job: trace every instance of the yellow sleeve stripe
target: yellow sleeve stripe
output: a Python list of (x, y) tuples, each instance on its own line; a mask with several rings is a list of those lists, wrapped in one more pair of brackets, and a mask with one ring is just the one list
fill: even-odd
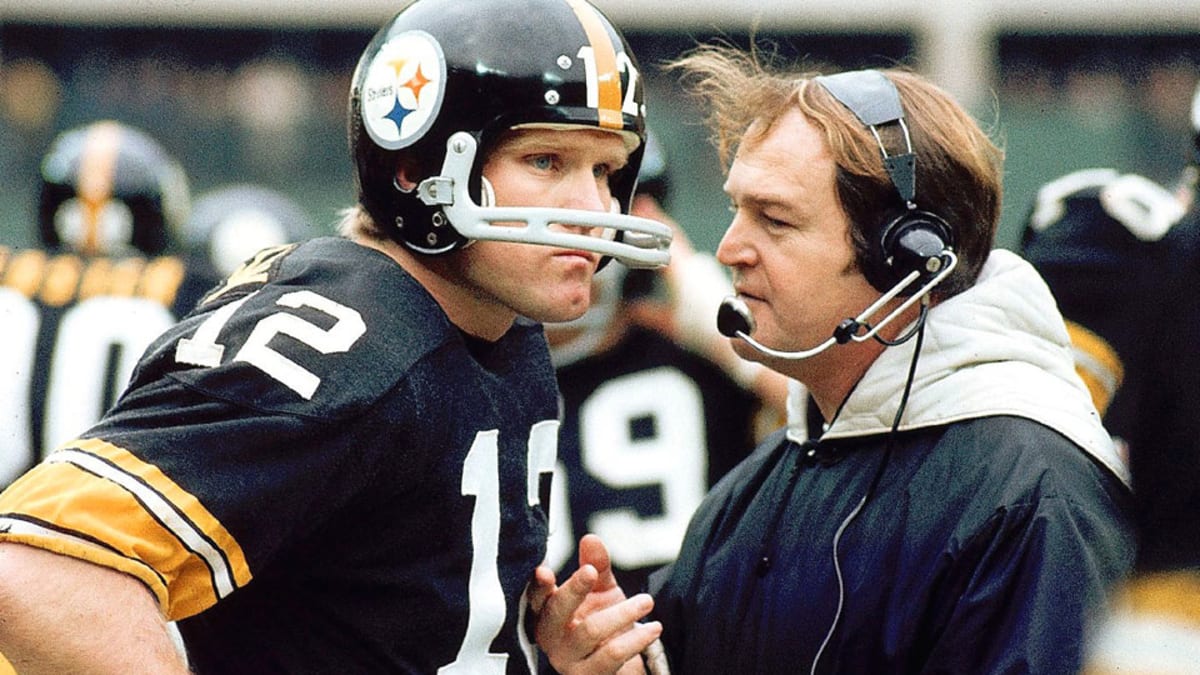
[[(92, 439), (70, 444), (51, 454), (44, 463), (11, 486), (0, 498), (0, 514), (50, 524), (55, 530), (41, 535), (59, 543), (42, 547), (63, 546), (71, 549), (66, 553), (126, 571), (132, 560), (146, 564), (165, 579), (166, 589), (160, 590), (164, 581), (147, 578), (146, 570), (131, 573), (147, 582), (161, 599), (165, 597), (164, 612), (172, 619), (187, 617), (206, 608), (250, 581), (251, 573), (243, 552), (230, 533), (190, 494), (168, 478), (158, 468), (109, 443)], [(64, 542), (63, 531), (112, 549), (112, 555), (94, 546)]]
[(0, 516), (0, 541), (19, 543), (79, 559), (130, 574), (145, 583), (156, 597), (160, 607), (168, 607), (167, 584), (161, 574), (142, 561), (130, 559), (95, 542), (33, 522), (15, 518)]
[(1124, 368), (1118, 353), (1106, 340), (1079, 324), (1067, 320), (1066, 325), (1071, 342), (1077, 372), (1087, 387), (1097, 410), (1103, 415), (1122, 382), (1124, 375)]
[[(117, 484), (133, 495), (145, 510), (177, 538), (187, 549), (201, 558), (212, 571), (214, 586), (219, 598), (223, 598), (233, 591), (238, 584), (223, 550), (173, 501), (154, 486), (166, 484), (194, 503), (191, 511), (200, 511), (207, 515), (195, 500), (165, 478), (155, 467), (133, 460), (152, 472), (158, 474), (153, 483), (113, 462), (106, 462), (94, 455), (74, 449), (65, 449), (54, 453), (47, 459), (47, 463), (70, 463), (88, 472)], [(209, 515), (212, 524), (219, 528), (220, 524)], [(232, 543), (232, 537), (226, 536)]]
[(602, 128), (623, 129), (621, 79), (617, 63), (616, 48), (595, 9), (580, 0), (567, 0), (579, 21), (593, 50), (597, 75), (598, 99), (595, 103), (599, 118), (599, 123)]
[[(82, 452), (64, 455), (64, 459), (77, 458), (86, 459), (91, 455), (108, 460), (108, 464), (100, 464), (101, 476), (118, 483), (131, 492), (158, 519), (191, 550), (200, 555), (214, 572), (219, 597), (224, 597), (237, 587), (244, 585), (252, 578), (241, 546), (216, 518), (203, 507), (199, 500), (171, 480), (156, 466), (145, 462), (123, 449), (98, 439), (88, 439), (72, 445)], [(47, 461), (55, 461), (57, 452), (51, 454)]]

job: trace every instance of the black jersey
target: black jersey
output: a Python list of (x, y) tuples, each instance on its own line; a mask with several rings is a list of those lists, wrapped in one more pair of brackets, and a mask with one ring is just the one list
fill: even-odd
[(583, 533), (598, 533), (607, 545), (618, 581), (629, 593), (642, 589), (650, 572), (675, 558), (691, 515), (711, 486), (753, 450), (759, 401), (711, 363), (651, 330), (634, 327), (612, 348), (558, 368), (558, 377), (563, 403), (563, 424), (559, 440), (560, 474), (556, 477), (555, 522), (550, 548), (550, 564), (566, 574), (577, 567), (576, 543)]
[(136, 370), (130, 388), (100, 423), (0, 495), (0, 539), (34, 542), (134, 574), (152, 589), (170, 619), (178, 620), (192, 666), (199, 673), (526, 673), (535, 657), (523, 632), (523, 591), (546, 550), (546, 502), (557, 442), (556, 387), (541, 327), (519, 322), (495, 344), (466, 339), (449, 321), (432, 297), (390, 257), (340, 238), (323, 238), (263, 252), (205, 298), (199, 309), (156, 341)]
[(84, 257), (71, 253), (54, 253), (36, 249), (16, 250), (0, 247), (0, 314), (4, 324), (0, 336), (0, 400), (5, 402), (4, 416), (0, 416), (0, 488), (7, 485), (47, 453), (95, 423), (120, 394), (142, 352), (150, 342), (191, 308), (213, 280), (195, 275), (178, 257)]

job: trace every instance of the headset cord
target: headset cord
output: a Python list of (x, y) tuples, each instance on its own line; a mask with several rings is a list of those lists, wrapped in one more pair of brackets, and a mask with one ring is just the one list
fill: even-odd
[(902, 339), (890, 344), (898, 344), (912, 337), (915, 333), (916, 341), (912, 358), (900, 402), (889, 433), (882, 458), (864, 494), (852, 511), (840, 525), (834, 536), (832, 550), (832, 557), (838, 588), (838, 602), (834, 619), (811, 664), (810, 675), (815, 675), (818, 664), (839, 623), (843, 612), (845, 596), (844, 579), (840, 564), (838, 552), (841, 537), (845, 530), (858, 516), (869, 499), (874, 493), (889, 462), (894, 447), (895, 439), (902, 416), (906, 408), (923, 342), (929, 304), (927, 295), (922, 300), (917, 326)]

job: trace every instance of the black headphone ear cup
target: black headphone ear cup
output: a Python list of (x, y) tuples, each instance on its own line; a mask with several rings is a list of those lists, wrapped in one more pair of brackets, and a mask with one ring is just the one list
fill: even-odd
[(931, 276), (935, 273), (926, 268), (928, 259), (940, 256), (943, 252), (953, 246), (952, 230), (943, 218), (930, 212), (917, 209), (908, 209), (894, 217), (881, 229), (877, 253), (879, 263), (874, 270), (868, 270), (867, 279), (878, 290), (884, 293), (913, 271), (919, 271), (923, 277)]

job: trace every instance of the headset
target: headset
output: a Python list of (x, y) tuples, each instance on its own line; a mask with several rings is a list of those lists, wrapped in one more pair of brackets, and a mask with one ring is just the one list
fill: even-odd
[[(899, 93), (892, 81), (878, 70), (860, 70), (812, 78), (855, 115), (871, 132), (880, 150), (889, 178), (899, 197), (900, 207), (886, 218), (863, 265), (866, 278), (882, 295), (859, 315), (839, 322), (832, 336), (812, 349), (790, 352), (774, 350), (759, 343), (751, 337), (756, 325), (745, 302), (736, 296), (727, 297), (720, 306), (717, 317), (718, 330), (723, 336), (740, 338), (762, 353), (778, 358), (796, 360), (812, 357), (837, 344), (865, 341), (874, 338), (891, 346), (912, 337), (913, 331), (896, 342), (887, 342), (877, 333), (917, 301), (927, 303), (928, 293), (951, 273), (958, 263), (953, 250), (953, 231), (943, 217), (916, 206), (916, 160)], [(880, 126), (896, 123), (904, 134), (904, 153), (890, 155), (878, 131)], [(869, 320), (889, 302), (900, 295), (909, 296), (904, 302), (873, 326)]]

